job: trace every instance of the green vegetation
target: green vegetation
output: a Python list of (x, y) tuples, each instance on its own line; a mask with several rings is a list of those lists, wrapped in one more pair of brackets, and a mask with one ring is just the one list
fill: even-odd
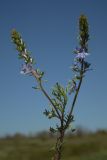
[[(7, 136), (4, 138), (0, 138), (0, 160), (50, 160), (50, 158), (52, 154), (52, 148), (50, 148), (54, 145), (55, 141), (55, 137), (44, 132), (35, 136), (24, 136), (20, 134), (16, 134), (13, 136)], [(95, 133), (87, 133), (77, 132), (77, 134), (71, 135), (73, 134), (68, 134), (65, 139), (63, 151), (63, 155), (62, 160), (107, 160), (107, 131), (98, 131)]]

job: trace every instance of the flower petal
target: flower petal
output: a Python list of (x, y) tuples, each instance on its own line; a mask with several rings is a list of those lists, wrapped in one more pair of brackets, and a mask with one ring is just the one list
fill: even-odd
[(30, 64), (25, 64), (22, 66), (22, 70), (19, 72), (22, 74), (30, 74), (32, 71), (32, 65)]

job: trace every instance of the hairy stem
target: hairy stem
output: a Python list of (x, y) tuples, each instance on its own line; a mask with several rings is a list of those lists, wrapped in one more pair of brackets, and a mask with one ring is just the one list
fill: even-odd
[(62, 129), (59, 133), (59, 137), (58, 135), (55, 147), (55, 153), (53, 159), (54, 160), (61, 160), (62, 151), (62, 147), (64, 138), (64, 132), (66, 132)]

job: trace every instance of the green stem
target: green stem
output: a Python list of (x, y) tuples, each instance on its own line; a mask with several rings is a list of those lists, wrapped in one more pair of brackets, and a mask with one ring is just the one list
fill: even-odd
[(69, 115), (72, 115), (73, 110), (75, 105), (78, 94), (82, 83), (83, 77), (81, 77), (77, 90), (73, 101), (71, 109)]
[(45, 90), (42, 85), (41, 80), (38, 81), (39, 85), (39, 86), (41, 90), (45, 96), (47, 98), (54, 108), (60, 120), (61, 120), (61, 116), (58, 111), (56, 107), (48, 94)]
[(67, 122), (66, 123), (66, 124), (65, 128), (66, 130), (69, 125), (71, 116), (73, 112), (74, 108), (77, 98), (82, 82), (83, 78), (83, 72), (84, 74), (83, 69), (83, 61), (82, 61), (80, 75), (80, 79), (77, 90), (76, 91), (72, 104), (71, 109), (69, 113)]

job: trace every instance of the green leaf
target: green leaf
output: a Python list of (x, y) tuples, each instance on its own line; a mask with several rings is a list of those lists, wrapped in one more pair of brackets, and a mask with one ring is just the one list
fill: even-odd
[(57, 132), (57, 130), (51, 127), (50, 128), (50, 132), (55, 133)]
[[(66, 92), (66, 89), (65, 89), (57, 82), (54, 87), (52, 91), (52, 95), (54, 96), (56, 100), (60, 102), (61, 103), (59, 103), (62, 107), (66, 106), (68, 100)], [(61, 105), (61, 104), (62, 104), (63, 105)]]
[(44, 115), (48, 116), (50, 112), (46, 109), (45, 110), (43, 113)]
[(40, 90), (40, 87), (38, 86), (36, 87), (31, 87), (36, 90)]

